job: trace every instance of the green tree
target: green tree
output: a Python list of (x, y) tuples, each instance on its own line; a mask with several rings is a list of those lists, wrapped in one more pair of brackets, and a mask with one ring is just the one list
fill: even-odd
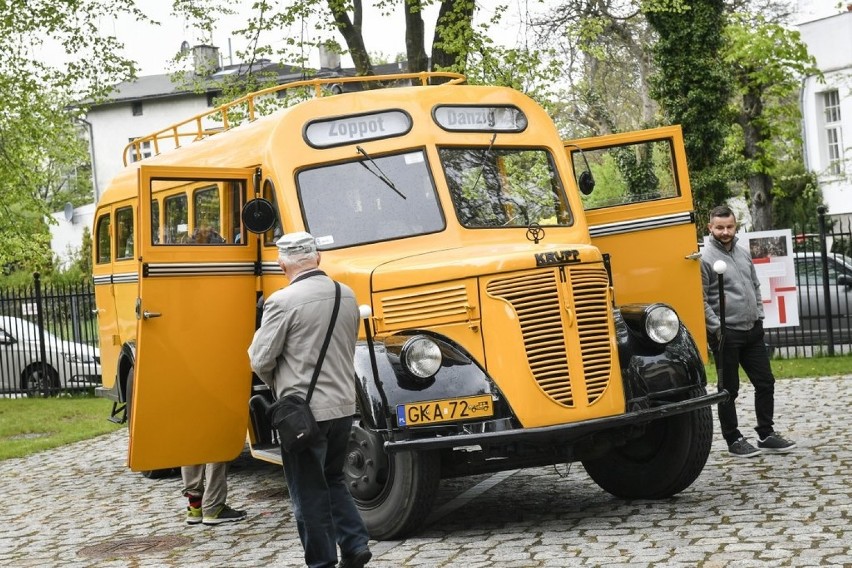
[(703, 220), (711, 207), (725, 201), (730, 195), (729, 182), (734, 175), (725, 154), (725, 144), (732, 122), (729, 105), (733, 92), (730, 69), (722, 59), (724, 32), (727, 22), (724, 0), (661, 1), (655, 6), (648, 6), (646, 17), (659, 36), (652, 50), (657, 73), (651, 78), (652, 94), (660, 106), (664, 122), (682, 126), (693, 191), (699, 218)]
[[(72, 188), (62, 181), (73, 167), (84, 164), (75, 162), (83, 154), (71, 120), (74, 115), (68, 108), (76, 101), (94, 100), (104, 95), (112, 85), (133, 75), (133, 64), (119, 55), (122, 45), (115, 37), (102, 35), (98, 28), (100, 21), (118, 13), (128, 13), (145, 18), (136, 8), (133, 0), (60, 0), (56, 2), (34, 2), (30, 0), (4, 0), (0, 8), (0, 93), (0, 180), (0, 265), (43, 265), (50, 262), (49, 236), (45, 220), (58, 201), (68, 200), (86, 189), (80, 187)], [(66, 57), (53, 62), (43, 55), (55, 46), (66, 53)]]
[(736, 122), (742, 131), (735, 139), (740, 142), (739, 151), (744, 159), (747, 170), (745, 176), (753, 230), (768, 230), (774, 228), (773, 204), (776, 196), (796, 198), (802, 196), (802, 192), (788, 193), (796, 187), (794, 183), (776, 191), (774, 180), (787, 173), (779, 167), (783, 162), (801, 161), (800, 130), (801, 116), (797, 97), (801, 78), (806, 75), (819, 74), (815, 61), (808, 53), (797, 32), (779, 24), (769, 22), (761, 15), (739, 13), (733, 15), (725, 31), (724, 60), (732, 71), (737, 97), (734, 104)]

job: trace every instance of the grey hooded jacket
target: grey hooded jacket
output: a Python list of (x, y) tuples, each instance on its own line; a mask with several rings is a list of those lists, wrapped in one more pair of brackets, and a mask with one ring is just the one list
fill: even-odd
[(720, 329), (720, 308), (718, 284), (718, 277), (712, 266), (718, 260), (723, 260), (729, 265), (724, 275), (725, 307), (725, 326), (737, 330), (750, 330), (758, 320), (764, 318), (764, 311), (757, 274), (749, 254), (742, 248), (737, 245), (738, 238), (734, 237), (732, 251), (727, 251), (721, 243), (711, 236), (702, 250), (701, 266), (706, 326), (709, 335), (715, 335)]

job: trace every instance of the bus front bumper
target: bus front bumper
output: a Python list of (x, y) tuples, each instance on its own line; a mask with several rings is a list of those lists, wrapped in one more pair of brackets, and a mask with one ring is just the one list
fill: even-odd
[(406, 451), (432, 450), (456, 447), (502, 445), (508, 443), (530, 443), (534, 444), (550, 442), (569, 443), (592, 433), (645, 423), (670, 416), (686, 413), (723, 402), (730, 396), (725, 390), (682, 401), (625, 413), (620, 415), (561, 425), (469, 434), (456, 434), (423, 438), (385, 441), (384, 446), (387, 453)]

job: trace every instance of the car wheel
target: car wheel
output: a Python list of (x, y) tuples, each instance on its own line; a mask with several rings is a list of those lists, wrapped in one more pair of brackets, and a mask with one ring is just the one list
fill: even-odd
[[(602, 489), (620, 498), (633, 499), (660, 499), (675, 495), (691, 485), (701, 473), (709, 455), (713, 429), (712, 414), (709, 406), (692, 412), (656, 420), (648, 424), (643, 435), (613, 449), (602, 457), (583, 461), (583, 465), (590, 476)], [(702, 388), (694, 391), (691, 395), (696, 396), (707, 392)]]
[(401, 452), (390, 454), (385, 453), (381, 436), (357, 423), (353, 427), (348, 447), (348, 454), (344, 470), (347, 484), (372, 538), (378, 540), (398, 539), (415, 531), (425, 522), (435, 502), (440, 480), (440, 459), (437, 452)]
[(47, 364), (44, 365), (36, 363), (29, 366), (23, 373), (21, 387), (22, 391), (30, 397), (48, 396), (57, 392), (59, 388), (59, 379), (57, 371)]

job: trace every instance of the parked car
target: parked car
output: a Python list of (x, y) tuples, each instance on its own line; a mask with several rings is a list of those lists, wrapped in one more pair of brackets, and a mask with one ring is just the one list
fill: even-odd
[[(795, 252), (795, 265), (798, 294), (800, 326), (796, 327), (782, 328), (768, 334), (767, 342), (772, 346), (821, 345), (827, 343), (829, 326), (826, 314), (825, 291), (822, 259), (820, 252)], [(842, 254), (829, 253), (827, 257), (828, 281), (828, 295), (831, 305), (831, 326), (834, 344), (852, 343), (852, 259)]]
[(85, 344), (66, 341), (44, 330), (45, 356), (42, 360), (39, 327), (32, 322), (21, 318), (0, 315), (0, 392), (23, 392), (33, 396), (48, 392), (89, 389), (101, 385), (100, 354), (98, 348)]

